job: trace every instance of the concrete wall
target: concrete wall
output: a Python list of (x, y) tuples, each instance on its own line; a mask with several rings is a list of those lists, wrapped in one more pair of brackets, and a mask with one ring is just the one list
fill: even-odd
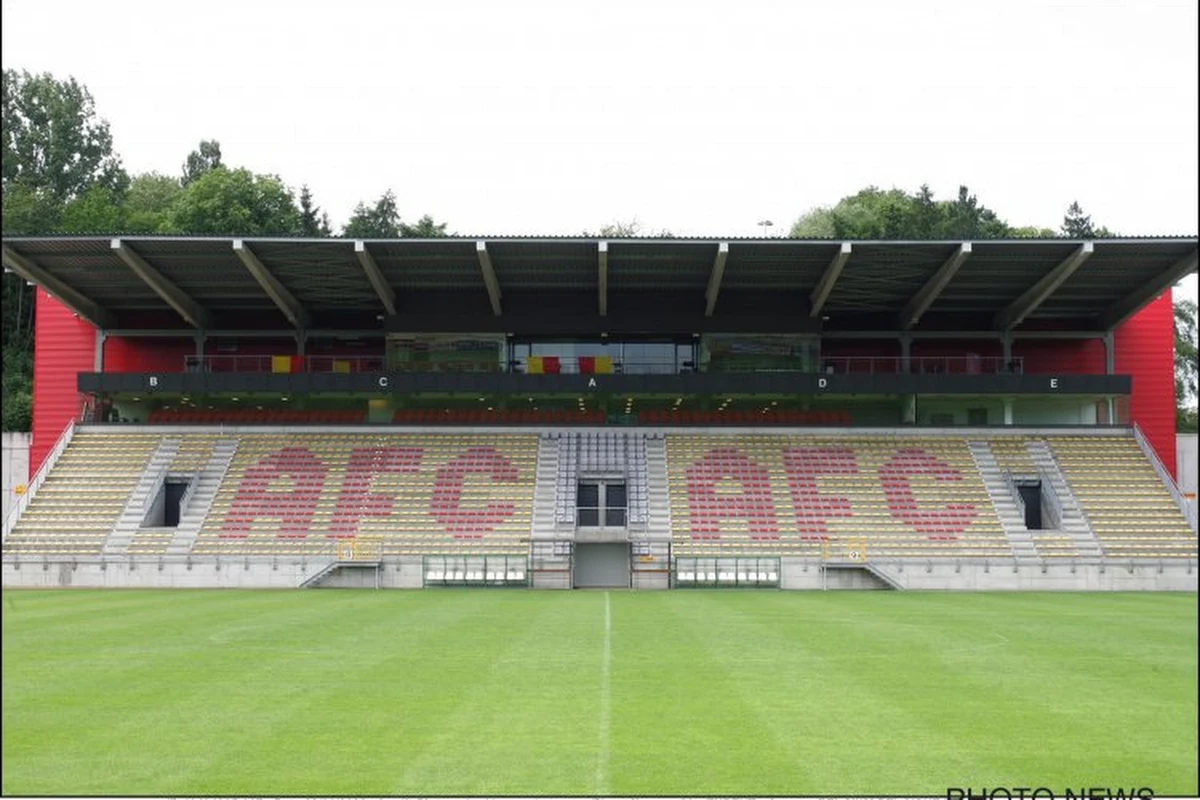
[[(1197, 592), (1197, 563), (1184, 560), (1180, 563), (1108, 564), (1103, 565), (1059, 563), (1016, 565), (1012, 562), (1001, 563), (925, 562), (915, 560), (911, 562), (889, 562), (883, 565), (909, 590), (990, 591), (1182, 591)], [(783, 589), (818, 590), (823, 589), (821, 564), (814, 560), (784, 558), (781, 564), (781, 584)], [(850, 570), (830, 570), (826, 588), (872, 588), (866, 576), (857, 581), (845, 575)]]
[(1197, 497), (1198, 469), (1198, 434), (1177, 434), (1176, 438), (1177, 442), (1176, 455), (1177, 468), (1176, 473), (1178, 486), (1194, 510), (1200, 501)]
[[(6, 556), (2, 568), (3, 587), (81, 588), (296, 588), (308, 577), (324, 568), (330, 562), (318, 560), (299, 562), (265, 559), (234, 559), (198, 562), (130, 558), (104, 561), (61, 558), (57, 559), (16, 560)], [(386, 563), (380, 574), (381, 588), (422, 588), (421, 558), (409, 557)], [(357, 568), (335, 572), (319, 584), (321, 588), (345, 588), (376, 585), (373, 570)]]
[(29, 478), (29, 461), (31, 434), (27, 432), (3, 432), (2, 437), (3, 512), (3, 518), (7, 517), (9, 510), (16, 499), (14, 488), (19, 485), (27, 485)]
[[(151, 588), (294, 588), (327, 565), (328, 561), (285, 562), (259, 558), (198, 562), (130, 558), (118, 560), (74, 560), (67, 558), (17, 560), (6, 556), (2, 573), (4, 587)], [(1195, 562), (1079, 564), (1053, 563), (1015, 566), (1012, 562), (924, 562), (917, 560), (881, 564), (908, 590), (999, 591), (1197, 591), (1197, 566)], [(852, 570), (830, 570), (823, 583), (820, 561), (786, 557), (781, 564), (781, 587), (788, 590), (880, 589), (876, 577)], [(409, 557), (385, 562), (379, 577), (381, 588), (422, 588), (422, 559)], [(362, 588), (376, 585), (373, 569), (342, 568), (320, 583), (321, 588)]]

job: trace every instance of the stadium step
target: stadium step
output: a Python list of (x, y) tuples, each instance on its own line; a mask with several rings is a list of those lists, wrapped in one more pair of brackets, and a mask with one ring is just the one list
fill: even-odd
[(1014, 557), (1019, 561), (1033, 561), (1038, 559), (1038, 553), (1031, 534), (1025, 525), (1024, 519), (1018, 509), (1017, 501), (989, 443), (983, 440), (972, 440), (967, 442), (969, 450), (983, 481), (984, 485), (1012, 549)]
[(554, 538), (556, 531), (556, 498), (560, 472), (560, 450), (561, 434), (544, 434), (539, 437), (537, 456), (536, 479), (533, 503), (531, 535), (537, 538)]
[(165, 482), (171, 462), (177, 457), (181, 444), (181, 439), (174, 437), (164, 437), (154, 451), (144, 469), (119, 518), (105, 540), (102, 550), (103, 555), (125, 555), (131, 542), (141, 527), (159, 490)]
[(1059, 530), (1071, 539), (1077, 555), (1082, 558), (1101, 558), (1104, 554), (1100, 542), (1081, 508), (1047, 442), (1041, 438), (1027, 442), (1026, 448), (1032, 461), (1048, 484), (1043, 490), (1050, 490), (1058, 504), (1060, 517)]
[(189, 553), (208, 515), (220, 486), (238, 449), (238, 439), (234, 438), (217, 439), (213, 444), (210, 456), (196, 480), (193, 493), (187, 505), (181, 512), (179, 523), (166, 550), (167, 555), (185, 555)]

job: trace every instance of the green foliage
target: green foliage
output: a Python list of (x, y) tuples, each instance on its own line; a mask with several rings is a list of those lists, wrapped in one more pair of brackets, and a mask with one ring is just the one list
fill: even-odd
[(154, 172), (138, 174), (131, 181), (130, 187), (125, 199), (126, 221), (124, 231), (131, 233), (170, 233), (175, 232), (170, 223), (172, 207), (182, 194), (182, 187), (177, 179)]
[(191, 152), (184, 163), (182, 177), (180, 183), (185, 188), (206, 173), (223, 166), (219, 142), (215, 140), (202, 140), (197, 149)]
[(3, 365), (2, 386), (3, 398), (1, 428), (5, 431), (31, 431), (32, 413), (32, 350), (27, 346), (19, 346), (12, 344), (3, 349)]
[(655, 231), (647, 230), (643, 224), (637, 218), (626, 221), (615, 221), (601, 227), (598, 233), (592, 233), (585, 230), (581, 235), (591, 238), (604, 238), (608, 239), (629, 238), (674, 238), (674, 233), (666, 229)]
[(1076, 239), (1086, 239), (1109, 238), (1117, 236), (1104, 226), (1095, 227), (1089, 215), (1085, 214), (1077, 201), (1073, 201), (1068, 208), (1062, 224), (1061, 232), (1064, 237)]
[(124, 231), (126, 222), (126, 210), (110, 189), (97, 184), (68, 202), (64, 207), (58, 232), (73, 234), (104, 234)]
[(303, 185), (300, 196), (301, 234), (308, 237), (331, 237), (332, 231), (327, 213), (321, 211), (314, 203), (311, 192), (307, 185)]
[(35, 188), (21, 182), (16, 182), (3, 187), (2, 219), (3, 234), (7, 236), (34, 235), (42, 235), (52, 233), (58, 229), (62, 216), (62, 204), (45, 189)]
[(991, 210), (981, 205), (965, 186), (960, 187), (958, 197), (953, 201), (937, 201), (926, 184), (911, 196), (899, 189), (882, 190), (872, 186), (844, 198), (832, 207), (818, 207), (801, 216), (791, 228), (790, 235), (795, 238), (823, 238), (885, 240), (910, 239), (993, 239), (1011, 236), (1011, 228)]
[(389, 189), (370, 208), (361, 202), (357, 205), (343, 230), (343, 236), (349, 238), (375, 238), (382, 239), (400, 237), (400, 217), (398, 212), (394, 193)]
[(400, 236), (414, 238), (443, 238), (448, 235), (446, 231), (447, 223), (436, 223), (431, 216), (425, 215), (414, 225), (400, 222)]
[(94, 184), (104, 186), (119, 195), (128, 185), (128, 177), (112, 149), (112, 138), (107, 121), (96, 118), (93, 99), (87, 89), (71, 78), (61, 82), (48, 73), (37, 75), (8, 69), (3, 71), (2, 126), (3, 153), (2, 178), (4, 194), (18, 184), (37, 192), (43, 192), (57, 203), (63, 203), (83, 193)]
[(176, 231), (189, 234), (264, 236), (282, 236), (299, 235), (301, 231), (301, 215), (291, 192), (276, 175), (255, 175), (245, 168), (231, 169), (218, 167), (203, 174), (183, 189), (180, 196), (172, 206), (168, 224)]
[(1174, 333), (1175, 398), (1180, 420), (1187, 416), (1186, 412), (1190, 407), (1193, 429), (1195, 422), (1195, 407), (1198, 391), (1198, 351), (1197, 302), (1187, 298), (1180, 298), (1174, 302)]
[(941, 795), (955, 785), (1080, 787), (1092, 775), (1152, 786), (1157, 796), (1194, 796), (1197, 786), (1197, 605), (1194, 593), (627, 591), (557, 592), (451, 589), (413, 591), (6, 590), (3, 618), (4, 795), (269, 795), (637, 796), (644, 795)]

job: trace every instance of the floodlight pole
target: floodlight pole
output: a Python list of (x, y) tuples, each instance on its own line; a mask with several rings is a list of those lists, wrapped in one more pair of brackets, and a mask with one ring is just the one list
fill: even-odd
[(767, 238), (767, 229), (773, 226), (774, 223), (770, 220), (761, 220), (756, 224), (761, 227), (763, 231), (762, 234), (762, 238)]

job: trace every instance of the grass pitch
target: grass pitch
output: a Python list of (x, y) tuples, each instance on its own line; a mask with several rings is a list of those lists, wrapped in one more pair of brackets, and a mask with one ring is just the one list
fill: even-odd
[(1197, 597), (1165, 594), (1061, 594), (789, 593), (764, 591), (552, 592), (453, 589), (420, 591), (13, 591), (3, 593), (3, 794), (175, 795), (216, 794), (682, 794), (945, 793), (947, 786), (1152, 787), (1156, 794), (1197, 794)]

